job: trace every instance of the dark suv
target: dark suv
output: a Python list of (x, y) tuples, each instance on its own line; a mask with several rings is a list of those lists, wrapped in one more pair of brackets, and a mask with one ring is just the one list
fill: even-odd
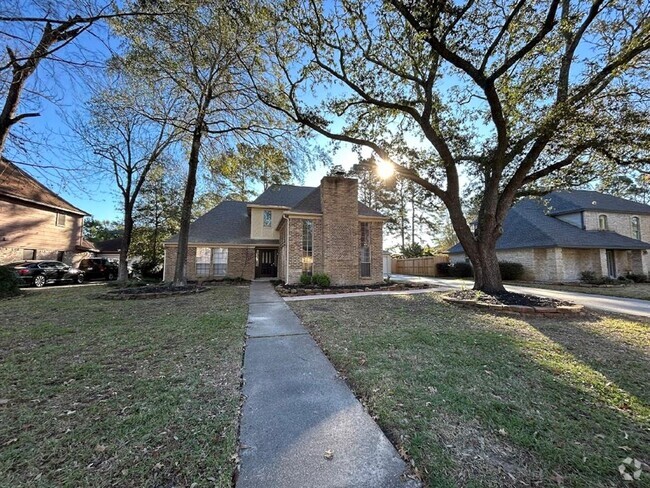
[(87, 280), (94, 279), (100, 279), (113, 280), (117, 279), (119, 267), (116, 263), (105, 258), (89, 258), (81, 260), (78, 267), (84, 274), (84, 275)]

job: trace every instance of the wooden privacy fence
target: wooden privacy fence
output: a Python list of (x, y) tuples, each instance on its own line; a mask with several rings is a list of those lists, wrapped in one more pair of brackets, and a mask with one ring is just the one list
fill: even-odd
[(436, 255), (430, 256), (416, 258), (396, 259), (392, 259), (392, 274), (404, 274), (420, 276), (438, 276), (437, 267), (437, 263), (448, 263), (449, 259), (448, 255)]

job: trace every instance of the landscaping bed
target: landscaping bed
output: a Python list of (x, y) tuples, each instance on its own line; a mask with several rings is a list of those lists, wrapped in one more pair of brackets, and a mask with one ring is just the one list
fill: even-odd
[(0, 303), (0, 423), (0, 469), (2, 486), (207, 486), (230, 487), (236, 462), (241, 360), (247, 314), (248, 290), (240, 287), (216, 287), (199, 294), (172, 296), (153, 305), (146, 301), (107, 302), (94, 299), (98, 286), (90, 287), (53, 287), (22, 297), (19, 304), (13, 300)]
[(280, 284), (275, 286), (275, 290), (282, 296), (300, 296), (320, 294), (330, 294), (353, 293), (375, 291), (395, 291), (404, 290), (423, 289), (430, 288), (430, 284), (396, 283), (380, 283), (382, 284), (362, 285), (334, 286), (324, 287), (313, 285), (302, 285), (298, 284), (292, 285), (288, 285)]
[(497, 294), (488, 294), (480, 291), (472, 290), (459, 290), (448, 293), (443, 296), (443, 300), (452, 303), (463, 305), (475, 306), (494, 311), (509, 313), (539, 313), (543, 314), (564, 313), (578, 313), (584, 310), (583, 305), (577, 305), (571, 302), (551, 298), (532, 295), (509, 292), (505, 291)]
[(207, 287), (195, 284), (190, 284), (183, 286), (173, 286), (170, 284), (158, 284), (154, 285), (150, 284), (142, 286), (134, 286), (110, 290), (99, 296), (99, 298), (111, 300), (127, 300), (140, 299), (161, 298), (171, 296), (184, 295), (200, 293), (207, 291)]
[(640, 461), (643, 472), (633, 486), (650, 486), (650, 344), (650, 323), (596, 314), (542, 318), (532, 315), (515, 317), (480, 313), (477, 309), (450, 307), (436, 293), (355, 298), (332, 301), (298, 301), (289, 302), (340, 372), (401, 453), (412, 460), (426, 487), (473, 486), (477, 487), (564, 486), (591, 488), (627, 485), (618, 466), (631, 473), (627, 458)]

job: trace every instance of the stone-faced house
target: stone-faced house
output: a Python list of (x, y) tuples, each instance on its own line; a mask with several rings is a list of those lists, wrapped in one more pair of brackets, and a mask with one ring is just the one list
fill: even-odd
[[(298, 283), (302, 274), (324, 273), (329, 276), (333, 285), (378, 283), (382, 281), (382, 243), (385, 217), (359, 202), (357, 180), (338, 176), (324, 177), (318, 188), (287, 185), (273, 185), (252, 202), (224, 201), (191, 224), (186, 274), (189, 280), (226, 277), (250, 279), (265, 277), (278, 278), (288, 283)], [(165, 242), (164, 280), (170, 282), (173, 278), (177, 248), (177, 235)]]
[(64, 261), (69, 264), (76, 264), (94, 250), (92, 244), (83, 239), (83, 218), (88, 214), (74, 206), (41, 184), (28, 174), (7, 160), (0, 160), (0, 265), (25, 259), (43, 259)]
[[(518, 262), (524, 266), (526, 279), (554, 282), (577, 281), (583, 271), (590, 271), (602, 276), (617, 277), (628, 273), (647, 274), (650, 269), (650, 242), (650, 206), (594, 191), (555, 191), (540, 199), (526, 199), (515, 204), (506, 217), (501, 238), (497, 241), (497, 254), (500, 261)], [(462, 245), (458, 244), (449, 250), (451, 262), (466, 261)]]

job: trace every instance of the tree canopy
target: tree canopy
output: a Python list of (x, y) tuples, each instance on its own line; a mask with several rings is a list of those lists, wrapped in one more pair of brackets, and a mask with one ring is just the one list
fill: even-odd
[[(505, 216), (522, 189), (544, 190), (555, 175), (595, 171), (602, 162), (629, 165), (649, 163), (650, 41), (649, 3), (643, 2), (548, 0), (429, 2), (390, 0), (341, 0), (330, 2), (300, 0), (273, 7), (280, 22), (275, 35), (266, 39), (268, 72), (282, 77), (280, 84), (256, 83), (261, 99), (303, 126), (329, 138), (370, 147), (379, 158), (392, 162), (397, 173), (430, 191), (446, 205), (455, 231), (474, 266), (476, 287), (485, 291), (502, 291), (495, 249)], [(466, 182), (476, 183), (479, 197), (477, 230), (471, 229), (463, 207)]]

